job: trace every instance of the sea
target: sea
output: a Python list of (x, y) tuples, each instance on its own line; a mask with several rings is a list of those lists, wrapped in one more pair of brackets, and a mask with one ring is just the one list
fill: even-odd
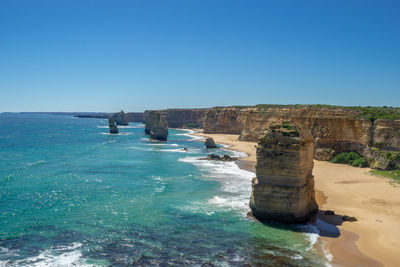
[(120, 133), (112, 136), (108, 132), (108, 122), (103, 119), (80, 119), (67, 115), (25, 114), (0, 114), (0, 266), (325, 266), (329, 265), (329, 256), (318, 242), (318, 231), (313, 225), (285, 225), (277, 223), (261, 224), (248, 217), (251, 183), (254, 173), (240, 169), (236, 163), (200, 160), (210, 153), (243, 157), (244, 153), (223, 149), (206, 149), (203, 141), (190, 130), (170, 129), (167, 142), (152, 141), (144, 132), (144, 124), (132, 123), (124, 127), (119, 127)]

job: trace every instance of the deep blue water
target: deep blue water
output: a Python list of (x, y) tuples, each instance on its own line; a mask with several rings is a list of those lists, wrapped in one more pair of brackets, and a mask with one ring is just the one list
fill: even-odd
[[(247, 219), (252, 173), (239, 169), (234, 162), (214, 162), (198, 160), (210, 153), (204, 148), (204, 144), (183, 130), (170, 130), (169, 140), (165, 142), (150, 141), (144, 133), (143, 125), (135, 122), (120, 130), (120, 135), (108, 135), (107, 120), (91, 119), (81, 119), (60, 115), (42, 115), (0, 114), (0, 266), (79, 266), (83, 265), (126, 266), (136, 265), (167, 266), (171, 265), (238, 266), (324, 266), (321, 248), (311, 246), (317, 237), (312, 226), (284, 226), (279, 224), (265, 225)], [(241, 156), (238, 152), (217, 149), (210, 152)], [(185, 146), (189, 152), (182, 151)]]

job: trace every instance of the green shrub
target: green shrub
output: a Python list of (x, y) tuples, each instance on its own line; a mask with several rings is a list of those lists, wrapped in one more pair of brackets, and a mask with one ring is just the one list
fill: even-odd
[(355, 152), (342, 152), (334, 157), (330, 162), (334, 163), (347, 164), (356, 167), (367, 167), (368, 165), (367, 161), (365, 159)]
[(331, 160), (332, 163), (339, 163), (343, 164), (347, 163), (346, 157), (347, 159), (347, 154), (348, 153), (344, 152), (342, 153), (341, 153), (337, 155), (332, 159)]
[(350, 165), (354, 167), (367, 167), (367, 162), (365, 158), (360, 157), (360, 158), (354, 160)]

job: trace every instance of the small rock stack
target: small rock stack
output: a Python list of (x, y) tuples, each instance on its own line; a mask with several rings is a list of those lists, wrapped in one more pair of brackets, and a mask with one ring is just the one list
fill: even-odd
[(289, 122), (282, 122), (271, 125), (260, 139), (257, 149), (257, 155), (256, 176), (252, 182), (252, 193), (250, 201), (251, 215), (261, 221), (276, 220), (286, 223), (305, 223), (316, 214), (318, 207), (315, 200), (314, 185), (314, 178), (312, 174), (313, 167), (314, 145), (314, 140), (310, 133), (303, 126)]
[(109, 118), (108, 120), (109, 124), (109, 130), (110, 134), (118, 134), (119, 130), (118, 132), (118, 127), (117, 127), (113, 118)]
[(217, 146), (214, 141), (212, 137), (211, 139), (210, 137), (206, 139), (205, 144), (206, 148), (217, 148)]

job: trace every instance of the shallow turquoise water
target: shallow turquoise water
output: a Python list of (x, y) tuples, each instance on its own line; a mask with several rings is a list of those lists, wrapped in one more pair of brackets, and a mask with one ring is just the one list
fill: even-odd
[[(265, 225), (254, 222), (246, 217), (252, 174), (239, 169), (235, 163), (202, 161), (197, 159), (208, 154), (203, 144), (182, 130), (170, 130), (169, 142), (151, 142), (144, 133), (143, 125), (136, 123), (121, 129), (122, 135), (107, 135), (107, 120), (89, 119), (77, 119), (70, 116), (54, 115), (12, 115), (0, 114), (0, 266), (62, 266), (101, 265), (110, 266), (149, 265), (153, 266), (186, 265), (226, 266), (230, 265), (303, 266), (324, 266), (324, 260), (317, 249), (311, 247), (317, 236), (311, 226), (284, 226), (279, 224)], [(219, 149), (212, 153), (241, 155), (235, 152)], [(188, 148), (188, 152), (181, 151), (183, 147)]]

